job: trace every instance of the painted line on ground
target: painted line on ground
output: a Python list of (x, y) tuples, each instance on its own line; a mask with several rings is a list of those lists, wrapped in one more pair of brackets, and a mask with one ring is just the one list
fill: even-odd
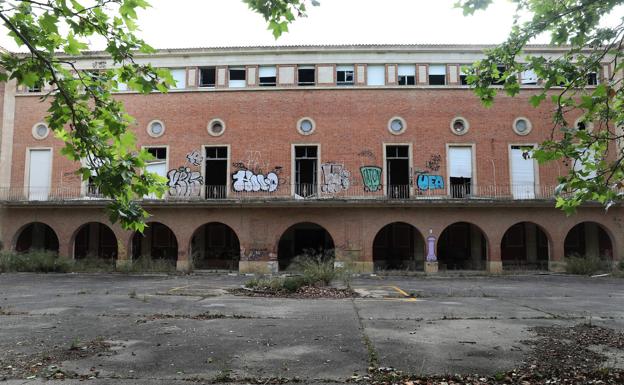
[(416, 302), (417, 300), (418, 299), (414, 298), (406, 292), (398, 287), (396, 286), (388, 286), (403, 296), (404, 298), (401, 299), (401, 300), (409, 302)]

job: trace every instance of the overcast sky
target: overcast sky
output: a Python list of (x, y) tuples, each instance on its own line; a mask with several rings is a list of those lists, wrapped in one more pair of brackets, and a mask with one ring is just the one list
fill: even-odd
[[(456, 0), (320, 0), (321, 6), (309, 8), (309, 17), (296, 20), (290, 27), (290, 31), (276, 41), (266, 27), (266, 23), (260, 15), (253, 12), (240, 0), (149, 0), (152, 6), (149, 10), (141, 12), (139, 20), (140, 34), (148, 43), (157, 48), (270, 45), (322, 44), (441, 43), (485, 44), (502, 42), (510, 30), (514, 8), (511, 2), (504, 0), (497, 0), (487, 11), (464, 17), (461, 10), (453, 7)], [(15, 44), (6, 37), (6, 32), (0, 34), (0, 45), (12, 50), (16, 49)], [(534, 42), (547, 44), (548, 40), (545, 36)], [(101, 49), (95, 43), (92, 49)], [(621, 7), (617, 16), (621, 16)]]

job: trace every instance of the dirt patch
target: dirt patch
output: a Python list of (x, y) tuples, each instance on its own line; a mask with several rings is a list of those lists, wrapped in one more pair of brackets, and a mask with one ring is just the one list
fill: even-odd
[(217, 313), (204, 312), (199, 314), (194, 315), (184, 314), (156, 314), (150, 315), (136, 321), (137, 323), (141, 323), (158, 320), (177, 319), (205, 320), (224, 319), (246, 319), (251, 317), (236, 314), (230, 315), (223, 314)]
[(260, 297), (298, 298), (299, 299), (322, 299), (320, 298), (338, 299), (358, 297), (357, 293), (350, 289), (342, 289), (331, 287), (304, 286), (293, 292), (285, 290), (247, 289), (249, 288), (230, 289), (229, 293), (239, 296)]
[(536, 340), (524, 341), (531, 349), (526, 360), (521, 367), (507, 372), (498, 373), (492, 376), (469, 375), (465, 376), (456, 375), (444, 376), (419, 377), (405, 374), (392, 368), (376, 367), (369, 368), (369, 374), (365, 376), (354, 376), (348, 382), (379, 385), (392, 384), (413, 385), (417, 384), (426, 385), (492, 384), (525, 385), (565, 384), (574, 385), (598, 384), (607, 385), (624, 384), (624, 370), (616, 368), (608, 368), (603, 364), (608, 363), (609, 357), (601, 352), (594, 350), (596, 346), (608, 348), (609, 351), (624, 352), (624, 334), (607, 328), (583, 324), (572, 327), (555, 326), (549, 327), (538, 327), (530, 329), (538, 335)]
[(101, 338), (97, 339), (83, 343), (76, 341), (72, 343), (70, 347), (54, 347), (50, 349), (34, 353), (11, 353), (4, 357), (0, 357), (0, 380), (17, 379), (33, 379), (38, 377), (52, 380), (73, 379), (88, 379), (97, 378), (100, 373), (93, 368), (87, 373), (82, 374), (63, 369), (62, 362), (80, 360), (93, 356), (108, 355), (115, 354), (111, 350), (112, 344)]

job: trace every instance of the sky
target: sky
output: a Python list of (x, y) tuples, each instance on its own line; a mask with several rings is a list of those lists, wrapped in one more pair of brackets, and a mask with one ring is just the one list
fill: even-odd
[[(503, 0), (497, 1), (486, 11), (473, 16), (463, 16), (461, 10), (453, 7), (456, 0), (320, 0), (320, 7), (310, 7), (308, 17), (296, 20), (290, 27), (290, 31), (276, 41), (273, 37), (261, 15), (253, 12), (240, 0), (149, 0), (153, 7), (139, 13), (140, 36), (155, 48), (175, 48), (229, 46), (320, 44), (463, 43), (498, 43), (504, 40), (512, 23), (513, 7), (510, 2)], [(0, 45), (15, 51), (17, 46), (4, 33), (0, 33)], [(93, 42), (95, 50), (99, 48), (97, 42)]]

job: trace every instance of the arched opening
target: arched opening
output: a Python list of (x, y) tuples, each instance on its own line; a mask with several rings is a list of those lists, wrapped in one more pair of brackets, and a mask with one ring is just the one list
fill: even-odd
[(472, 224), (465, 222), (458, 222), (448, 226), (441, 234), (437, 242), (437, 256), (440, 270), (484, 270), (486, 266), (487, 254), (487, 241), (482, 230)]
[(504, 270), (523, 269), (532, 269), (547, 270), (549, 258), (549, 244), (547, 235), (539, 226), (531, 222), (522, 222), (514, 225), (509, 228), (504, 235), (501, 242), (501, 257)]
[(178, 245), (176, 237), (172, 230), (167, 226), (158, 222), (148, 222), (143, 234), (136, 232), (133, 237), (132, 242), (132, 258), (135, 260), (142, 257), (154, 259), (169, 260), (173, 262), (177, 261), (178, 249)]
[(322, 227), (313, 223), (299, 223), (292, 226), (285, 231), (281, 237), (278, 246), (278, 262), (280, 271), (288, 268), (294, 258), (309, 252), (320, 254), (332, 253), (335, 247), (331, 235)]
[(564, 242), (564, 253), (566, 257), (574, 256), (583, 257), (600, 257), (604, 259), (612, 259), (613, 255), (613, 246), (609, 235), (602, 225), (594, 222), (582, 222), (573, 227), (568, 233)]
[(16, 240), (15, 249), (18, 252), (28, 252), (34, 250), (44, 250), (59, 253), (59, 241), (57, 235), (51, 227), (41, 222), (33, 222), (23, 227)]
[(195, 231), (191, 241), (191, 253), (193, 265), (195, 269), (225, 269), (237, 271), (240, 257), (240, 242), (234, 230), (228, 226), (222, 223), (213, 222), (204, 225)]
[(373, 244), (373, 259), (375, 270), (387, 269), (392, 270), (423, 270), (424, 266), (425, 245), (424, 238), (414, 226), (403, 222), (394, 222), (383, 227), (376, 235)]
[(97, 222), (92, 222), (82, 225), (76, 234), (74, 241), (74, 259), (93, 258), (111, 259), (113, 260), (117, 258), (118, 250), (117, 240), (115, 234), (107, 225)]

